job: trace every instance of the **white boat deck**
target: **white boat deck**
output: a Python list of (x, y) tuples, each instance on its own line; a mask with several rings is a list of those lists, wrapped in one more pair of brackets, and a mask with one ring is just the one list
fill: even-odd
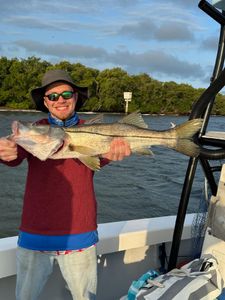
[[(118, 299), (126, 294), (131, 282), (140, 276), (151, 268), (155, 269), (160, 266), (158, 256), (158, 246), (165, 242), (167, 250), (167, 254), (169, 254), (176, 217), (174, 216), (126, 221), (102, 224), (99, 225), (99, 235), (100, 241), (97, 246), (98, 260), (98, 300), (113, 300)], [(0, 299), (9, 300), (15, 299), (14, 295), (16, 272), (15, 260), (16, 251), (17, 237), (11, 237), (0, 239)], [(40, 300), (47, 300), (51, 299), (58, 300), (70, 300), (72, 299), (59, 270), (57, 265), (41, 295)], [(182, 259), (185, 260), (185, 256), (189, 256), (192, 246), (188, 243), (191, 236), (191, 227), (194, 215), (192, 214), (186, 216), (182, 238)]]

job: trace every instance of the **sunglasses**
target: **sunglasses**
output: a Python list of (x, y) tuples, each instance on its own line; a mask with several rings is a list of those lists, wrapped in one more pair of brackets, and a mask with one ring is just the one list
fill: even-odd
[(60, 94), (55, 92), (48, 95), (45, 95), (45, 97), (46, 97), (51, 101), (57, 101), (61, 95), (63, 98), (64, 99), (71, 99), (74, 93), (73, 91), (65, 91), (61, 93)]

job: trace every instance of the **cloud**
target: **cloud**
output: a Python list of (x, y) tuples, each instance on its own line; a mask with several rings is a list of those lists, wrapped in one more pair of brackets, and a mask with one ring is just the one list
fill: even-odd
[(68, 13), (86, 13), (90, 11), (88, 10), (86, 5), (85, 7), (85, 2), (87, 2), (89, 9), (95, 10), (93, 4), (92, 0), (76, 0), (76, 4), (74, 1), (68, 0), (61, 1), (57, 0), (53, 1), (47, 0), (37, 0), (39, 1), (33, 0), (29, 1), (29, 5), (27, 5), (27, 0), (10, 0), (6, 1), (2, 1), (1, 6), (0, 15), (10, 16), (14, 16), (22, 13), (23, 14), (27, 12), (29, 14), (42, 13), (44, 16), (47, 12), (51, 14), (54, 13), (59, 14), (67, 12)]
[(131, 37), (138, 40), (147, 41), (153, 39), (159, 41), (194, 41), (194, 36), (188, 25), (181, 22), (176, 21), (162, 22), (157, 25), (151, 20), (141, 20), (140, 22), (136, 22), (124, 25), (117, 31), (117, 35), (121, 35)]
[(174, 6), (178, 5), (176, 6), (186, 7), (190, 9), (190, 8), (197, 7), (198, 3), (196, 0), (174, 0), (172, 1), (168, 1), (172, 3), (173, 3)]
[(42, 20), (39, 18), (27, 16), (20, 16), (16, 17), (11, 17), (6, 20), (5, 19), (5, 23), (16, 25), (18, 27), (32, 29), (36, 29), (52, 31), (77, 31), (83, 29), (89, 29), (94, 28), (94, 26), (88, 25), (84, 25), (79, 22), (60, 20), (51, 20), (51, 22), (50, 22), (46, 20)]
[(46, 55), (62, 59), (85, 59), (87, 63), (93, 60), (100, 65), (109, 63), (115, 66), (120, 66), (132, 73), (138, 73), (143, 72), (161, 74), (172, 76), (176, 76), (178, 78), (198, 78), (204, 75), (204, 73), (200, 65), (191, 63), (177, 59), (175, 56), (168, 54), (162, 51), (147, 51), (137, 54), (130, 51), (119, 51), (109, 52), (102, 48), (90, 46), (85, 46), (77, 44), (52, 44), (50, 45), (45, 43), (35, 42), (27, 40), (18, 40), (16, 45), (25, 49), (29, 55), (34, 55), (34, 53), (38, 56)]
[(217, 50), (218, 44), (218, 37), (211, 36), (205, 39), (201, 42), (201, 49), (208, 50), (213, 50), (213, 51)]
[(56, 30), (58, 29), (57, 26), (54, 25), (54, 22), (48, 23), (50, 22), (40, 20), (39, 18), (35, 18), (28, 16), (14, 16), (16, 17), (11, 17), (4, 21), (6, 23), (18, 26), (16, 27), (21, 27), (25, 28), (34, 29)]
[(156, 30), (154, 35), (155, 39), (163, 41), (192, 41), (194, 40), (194, 36), (187, 25), (179, 22), (165, 22)]
[(157, 28), (154, 23), (150, 20), (144, 20), (136, 23), (123, 25), (118, 31), (117, 34), (119, 35), (130, 36), (136, 39), (143, 40), (149, 40), (154, 34), (154, 33), (157, 29)]
[[(164, 0), (153, 4), (152, 1), (125, 0), (107, 0), (107, 3), (103, 0), (93, 2), (92, 0), (77, 0), (75, 4), (72, 0), (54, 1), (34, 0), (30, 2), (28, 11), (24, 0), (18, 1), (8, 0), (16, 8), (12, 10), (12, 5), (3, 5), (0, 10), (6, 13), (7, 17), (2, 18), (2, 24), (16, 25), (19, 28), (48, 30), (49, 31), (66, 31), (91, 30), (95, 36), (96, 32), (105, 36), (112, 36), (119, 35), (131, 37), (138, 40), (149, 40), (153, 38), (157, 40), (167, 41), (186, 40), (193, 40), (193, 35), (190, 28), (192, 25), (190, 12), (180, 8), (180, 4), (174, 7), (173, 2)], [(86, 19), (81, 18), (81, 14), (90, 14), (91, 11), (91, 16)], [(151, 13), (146, 19), (146, 9)], [(129, 6), (129, 9), (121, 10), (123, 6)], [(114, 16), (115, 12), (117, 20), (116, 25)], [(104, 18), (102, 18), (99, 12), (103, 13)]]
[[(202, 80), (204, 71), (208, 74), (205, 61), (214, 60), (213, 51), (218, 44), (212, 36), (217, 31), (213, 23), (208, 23), (208, 19), (198, 7), (196, 0), (102, 0), (95, 1), (91, 0), (53, 0), (30, 0), (27, 6), (27, 0), (8, 0), (1, 3), (0, 13), (1, 17), (0, 35), (1, 54), (11, 58), (15, 56), (25, 58), (33, 55), (52, 62), (63, 60), (74, 61), (79, 61), (85, 65), (100, 69), (119, 66), (131, 73), (145, 72), (162, 78), (185, 79), (190, 78), (189, 82)], [(201, 46), (204, 51), (199, 51)]]
[(174, 76), (178, 78), (197, 78), (204, 75), (204, 73), (200, 65), (191, 63), (177, 59), (174, 55), (167, 54), (163, 51), (148, 51), (141, 53), (137, 54), (133, 53), (126, 51), (128, 52), (117, 52), (111, 55), (111, 61), (115, 63), (115, 64), (119, 64), (124, 66), (131, 71), (136, 73), (143, 72), (159, 74), (165, 74), (170, 76)]
[(90, 0), (63, 0), (65, 1), (57, 0), (53, 1), (49, 0), (33, 0), (29, 1), (29, 5), (27, 5), (27, 0), (9, 0), (7, 1), (1, 1), (1, 6), (0, 15), (9, 16), (14, 16), (22, 13), (23, 14), (27, 12), (29, 14), (33, 14), (42, 13), (42, 15), (50, 14), (54, 14), (59, 15), (64, 13), (71, 14), (91, 14), (89, 13), (95, 14), (99, 14), (99, 12), (110, 7), (114, 8), (118, 7), (119, 8), (133, 7), (141, 1), (135, 0), (100, 0), (96, 1)]
[(35, 53), (38, 55), (45, 55), (54, 56), (60, 58), (74, 58), (74, 57), (90, 59), (96, 58), (105, 57), (107, 56), (107, 52), (102, 48), (95, 47), (89, 46), (85, 46), (77, 44), (49, 44), (38, 42), (27, 40), (19, 40), (15, 42), (16, 45), (23, 48), (29, 53)]

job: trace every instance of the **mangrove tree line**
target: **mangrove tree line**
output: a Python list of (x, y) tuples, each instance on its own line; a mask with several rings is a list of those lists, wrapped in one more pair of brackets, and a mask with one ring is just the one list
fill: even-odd
[[(178, 84), (172, 81), (168, 82), (161, 82), (144, 73), (136, 75), (130, 75), (125, 71), (119, 68), (106, 69), (102, 71), (87, 67), (79, 63), (71, 63), (67, 61), (63, 61), (57, 64), (53, 64), (35, 57), (31, 57), (23, 59), (0, 57), (0, 107), (6, 108), (23, 109), (34, 109), (34, 105), (31, 99), (30, 90), (41, 85), (41, 79), (46, 70), (58, 68), (68, 71), (73, 79), (77, 84), (89, 87), (89, 98), (82, 109), (82, 111), (109, 112), (124, 112), (125, 104), (123, 93), (128, 91), (132, 93), (132, 100), (129, 104), (129, 111), (140, 110), (141, 113), (160, 114), (189, 114), (195, 101), (196, 101), (205, 89), (197, 89), (187, 84)], [(220, 93), (217, 97), (216, 104), (213, 113), (220, 115), (225, 115), (225, 96)]]

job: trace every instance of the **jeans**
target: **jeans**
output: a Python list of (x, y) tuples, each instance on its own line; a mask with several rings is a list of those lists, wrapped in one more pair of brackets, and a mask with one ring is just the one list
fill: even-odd
[(37, 251), (30, 250), (18, 247), (17, 252), (17, 271), (16, 294), (16, 300), (37, 300), (49, 276), (53, 270), (54, 260), (58, 262), (61, 272), (68, 286), (74, 300), (96, 300), (97, 273), (97, 266), (96, 247), (90, 247), (81, 252), (72, 251), (74, 252), (67, 254), (57, 255), (53, 252), (44, 253)]

